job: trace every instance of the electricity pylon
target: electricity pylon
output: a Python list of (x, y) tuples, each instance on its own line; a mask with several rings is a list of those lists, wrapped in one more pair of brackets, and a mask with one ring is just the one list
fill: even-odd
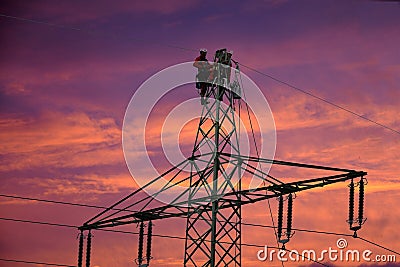
[[(238, 94), (231, 90), (226, 90), (229, 86), (229, 76), (227, 72), (230, 68), (228, 60), (227, 64), (219, 63), (215, 65), (215, 78), (204, 99), (202, 113), (193, 150), (192, 157), (205, 160), (204, 170), (199, 170), (196, 161), (192, 162), (196, 172), (191, 172), (189, 199), (189, 207), (191, 207), (191, 200), (206, 196), (211, 200), (206, 203), (195, 213), (188, 214), (187, 219), (184, 266), (241, 266), (241, 193), (242, 160), (228, 157), (223, 155), (224, 151), (236, 155), (241, 155), (240, 148), (237, 116), (233, 108), (234, 102), (239, 98)], [(224, 53), (220, 53), (217, 57), (217, 62), (224, 62)], [(229, 199), (221, 200), (220, 197), (231, 192)], [(223, 96), (228, 100), (226, 105), (222, 100)]]
[[(236, 77), (230, 82), (231, 58), (226, 49), (216, 51), (211, 80), (198, 82), (207, 82), (208, 89), (202, 103), (202, 111), (192, 153), (190, 157), (178, 164), (84, 223), (80, 228), (81, 234), (78, 257), (78, 267), (82, 267), (83, 251), (83, 232), (93, 230), (131, 224), (140, 224), (139, 249), (137, 262), (139, 266), (149, 266), (151, 258), (151, 241), (152, 221), (170, 218), (186, 218), (185, 252), (183, 261), (185, 266), (202, 266), (206, 267), (227, 266), (241, 266), (241, 238), (242, 206), (273, 198), (279, 198), (278, 241), (284, 244), (290, 239), (291, 218), (286, 234), (286, 239), (282, 239), (282, 196), (288, 195), (290, 210), (288, 217), (292, 218), (292, 194), (298, 192), (339, 182), (360, 178), (360, 184), (364, 184), (363, 179), (367, 172), (338, 168), (321, 166), (268, 159), (241, 154), (240, 141), (240, 124), (234, 103), (241, 101), (241, 87)], [(329, 172), (329, 174), (321, 177), (285, 183), (273, 177), (261, 168), (261, 164), (294, 168)], [(143, 258), (144, 221), (149, 223), (149, 231), (147, 241), (147, 255)], [(362, 216), (355, 221), (352, 214), (349, 220), (354, 231), (358, 230), (364, 220)], [(168, 204), (162, 204), (155, 199), (161, 196), (173, 196)], [(90, 253), (91, 243), (88, 243), (86, 267), (90, 266)], [(157, 191), (144, 196), (143, 190), (157, 187)], [(251, 188), (254, 181), (261, 186)], [(354, 202), (349, 211), (354, 212)], [(359, 227), (353, 226), (354, 222), (359, 222)], [(351, 192), (354, 200), (354, 185)], [(240, 71), (232, 69), (236, 75)]]

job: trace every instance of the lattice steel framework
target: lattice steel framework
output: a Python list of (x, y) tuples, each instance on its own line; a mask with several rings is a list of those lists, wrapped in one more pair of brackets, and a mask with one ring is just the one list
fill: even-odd
[[(241, 266), (241, 195), (237, 193), (241, 191), (241, 161), (228, 160), (220, 155), (225, 151), (240, 155), (239, 134), (237, 128), (237, 119), (232, 105), (235, 100), (235, 94), (217, 85), (211, 87), (205, 99), (192, 156), (200, 159), (204, 151), (210, 159), (205, 159), (205, 165), (203, 170), (213, 170), (209, 172), (199, 170), (194, 160), (195, 171), (190, 174), (192, 176), (190, 186), (189, 203), (200, 194), (207, 195), (212, 201), (204, 206), (199, 212), (188, 215), (187, 221), (184, 266)], [(235, 204), (220, 210), (220, 197), (229, 192), (233, 193), (230, 201)], [(228, 100), (228, 104), (218, 100), (223, 97)], [(200, 179), (192, 179), (200, 173)], [(210, 95), (215, 96), (211, 100)]]
[[(217, 72), (214, 81), (210, 83), (203, 107), (192, 155), (187, 159), (163, 173), (141, 188), (135, 191), (84, 223), (80, 228), (81, 232), (78, 260), (78, 267), (82, 267), (83, 255), (83, 232), (98, 229), (130, 224), (134, 224), (175, 217), (186, 218), (186, 230), (184, 266), (202, 266), (206, 267), (227, 266), (241, 266), (241, 236), (242, 206), (264, 200), (298, 192), (358, 178), (362, 179), (368, 173), (361, 171), (297, 163), (242, 155), (240, 152), (238, 115), (234, 108), (234, 102), (238, 100), (238, 84), (229, 80), (218, 67), (226, 69), (227, 65), (215, 64)], [(260, 164), (269, 164), (276, 167), (285, 166), (292, 168), (313, 170), (329, 172), (329, 175), (288, 183), (284, 183), (260, 169)], [(174, 196), (169, 204), (163, 204), (154, 200), (159, 196)], [(248, 179), (257, 180), (261, 186), (250, 189)], [(157, 186), (158, 190), (151, 194), (144, 194), (144, 190)], [(231, 84), (235, 84), (235, 92), (231, 91)], [(90, 246), (87, 255), (90, 264)], [(144, 266), (149, 265), (150, 256)], [(139, 259), (139, 264), (144, 260)]]

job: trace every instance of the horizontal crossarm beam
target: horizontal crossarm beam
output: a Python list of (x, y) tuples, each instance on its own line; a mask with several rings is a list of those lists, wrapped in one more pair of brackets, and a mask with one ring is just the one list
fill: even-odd
[[(87, 223), (80, 227), (81, 230), (96, 229), (112, 227), (129, 224), (137, 223), (141, 221), (157, 220), (167, 218), (186, 218), (193, 213), (211, 210), (211, 201), (219, 201), (219, 209), (228, 208), (237, 205), (245, 205), (287, 194), (294, 193), (331, 184), (365, 176), (367, 172), (344, 169), (321, 166), (281, 161), (225, 154), (223, 155), (243, 160), (262, 162), (295, 167), (316, 169), (333, 171), (341, 173), (334, 175), (280, 184), (275, 183), (248, 190), (232, 191), (220, 196), (207, 196), (187, 201), (183, 201), (174, 205), (164, 205), (159, 207), (137, 212), (131, 212), (122, 216), (117, 216), (103, 220), (99, 220), (95, 222)], [(240, 203), (238, 203), (238, 195), (240, 195)]]

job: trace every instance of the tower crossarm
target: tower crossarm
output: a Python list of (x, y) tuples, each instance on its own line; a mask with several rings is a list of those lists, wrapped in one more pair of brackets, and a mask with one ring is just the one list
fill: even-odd
[[(223, 209), (239, 205), (244, 205), (254, 203), (271, 198), (277, 197), (281, 195), (285, 195), (319, 187), (323, 187), (331, 184), (365, 176), (367, 173), (363, 171), (347, 170), (339, 174), (297, 181), (288, 183), (276, 184), (272, 184), (265, 186), (261, 186), (257, 188), (238, 191), (234, 190), (218, 197), (219, 209)], [(210, 204), (213, 200), (208, 196), (190, 200), (192, 202), (180, 202), (179, 206), (173, 205), (165, 205), (155, 208), (142, 211), (134, 212), (124, 215), (97, 221), (89, 224), (85, 224), (79, 228), (82, 230), (97, 229), (137, 223), (144, 221), (157, 220), (167, 218), (185, 218), (191, 214), (206, 211), (212, 208)], [(275, 161), (274, 164), (297, 165), (302, 165), (313, 168), (321, 169), (327, 169), (339, 171), (345, 170), (321, 166), (301, 164), (297, 163)], [(240, 196), (240, 202), (239, 204), (237, 196)]]

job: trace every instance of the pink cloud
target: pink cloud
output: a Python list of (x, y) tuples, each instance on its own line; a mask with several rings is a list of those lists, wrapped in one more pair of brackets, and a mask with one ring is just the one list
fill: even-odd
[[(165, 50), (125, 41), (125, 35), (120, 39), (110, 41), (110, 35), (87, 35), (42, 26), (18, 23), (11, 27), (5, 27), (4, 36), (1, 79), (6, 111), (0, 118), (2, 188), (4, 192), (84, 203), (109, 205), (137, 187), (126, 168), (120, 144), (122, 115), (129, 98), (140, 83), (154, 72), (174, 63), (194, 58), (195, 54), (170, 53)], [(153, 1), (88, 4), (82, 4), (78, 9), (69, 2), (55, 6), (44, 2), (13, 4), (15, 8), (3, 10), (15, 15), (93, 29), (105, 24), (117, 31), (119, 26), (132, 27), (132, 25), (112, 24), (112, 17), (119, 19), (125, 16), (146, 17), (142, 22), (148, 23), (158, 16), (169, 17), (148, 30), (163, 41), (169, 38), (188, 47), (206, 46), (219, 48), (224, 41), (232, 46), (239, 61), (267, 72), (395, 129), (399, 129), (398, 112), (398, 59), (393, 51), (397, 51), (398, 29), (387, 24), (369, 28), (366, 35), (356, 23), (306, 30), (295, 27), (299, 34), (277, 39), (273, 32), (251, 32), (253, 24), (249, 23), (242, 28), (229, 25), (236, 32), (221, 39), (220, 32), (213, 27), (204, 28), (193, 20), (192, 33), (173, 31), (188, 23), (184, 16), (175, 17), (180, 11), (189, 17), (195, 15), (199, 2)], [(397, 250), (399, 234), (393, 230), (398, 223), (398, 186), (399, 144), (397, 135), (329, 106), (249, 72), (242, 68), (260, 84), (270, 101), (278, 129), (278, 146), (277, 155), (279, 159), (350, 168), (368, 171), (369, 184), (366, 188), (366, 215), (369, 220), (360, 232), (362, 236)], [(1, 222), (2, 244), (1, 256), (74, 264), (76, 260), (77, 241), (75, 229), (62, 230), (55, 228), (6, 222)], [(337, 185), (298, 194), (295, 204), (294, 227), (334, 231), (349, 233), (346, 222), (348, 189), (345, 182)], [(1, 211), (4, 216), (75, 224), (79, 225), (99, 210), (44, 205), (23, 201), (6, 201), (2, 198)], [(131, 266), (137, 250), (137, 236), (95, 231), (93, 258), (93, 266)], [(183, 241), (154, 237), (154, 266), (182, 266)], [(319, 248), (334, 245), (337, 238), (298, 232), (287, 247), (295, 249)], [(158, 164), (165, 168), (158, 140), (163, 113), (155, 115), (148, 128), (150, 152)], [(243, 242), (276, 245), (272, 231), (244, 226)], [(245, 221), (271, 224), (267, 204), (263, 202), (244, 208)], [(184, 236), (184, 222), (156, 222), (156, 232)], [(271, 173), (286, 181), (323, 174), (274, 168)], [(222, 30), (225, 26), (224, 22), (236, 17), (206, 10), (204, 16), (197, 19), (202, 23), (221, 23)], [(245, 247), (243, 257), (245, 266), (261, 266), (256, 259), (257, 248)], [(179, 136), (182, 145), (191, 148), (194, 123), (185, 127)], [(351, 246), (383, 252), (359, 240), (349, 239)], [(284, 1), (267, 1), (266, 5), (277, 10)], [(255, 5), (246, 5), (245, 13), (259, 7)], [(276, 223), (276, 200), (271, 200)], [(122, 229), (137, 231), (135, 224)], [(140, 35), (148, 34), (140, 31), (144, 24), (137, 24)], [(295, 263), (284, 266), (299, 266)]]
[[(9, 159), (14, 158), (9, 163), (2, 166), (2, 170), (11, 170), (53, 165), (61, 167), (76, 166), (89, 166), (99, 164), (113, 164), (121, 160), (121, 153), (118, 148), (120, 143), (121, 133), (120, 129), (116, 125), (113, 119), (109, 118), (90, 118), (87, 114), (81, 113), (64, 114), (47, 112), (42, 114), (40, 118), (22, 119), (17, 117), (16, 119), (5, 119), (2, 125), (3, 131), (1, 131), (0, 138), (4, 141), (1, 148), (2, 152), (9, 155)], [(115, 155), (110, 158), (110, 152)], [(63, 160), (68, 157), (70, 160)]]

